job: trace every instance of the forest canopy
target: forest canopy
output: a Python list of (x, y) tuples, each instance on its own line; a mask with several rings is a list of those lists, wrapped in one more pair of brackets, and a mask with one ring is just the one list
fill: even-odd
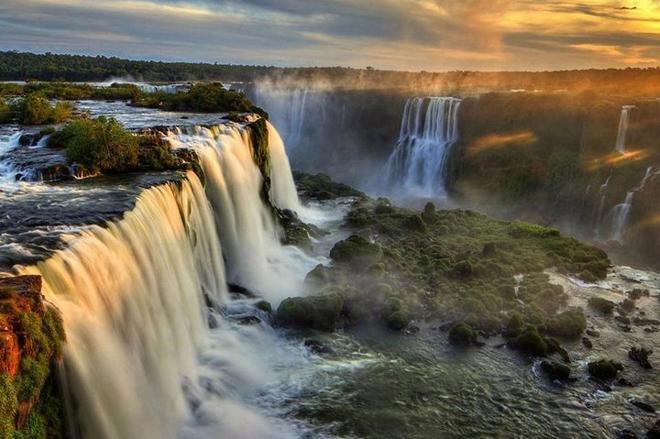
[(0, 52), (0, 80), (83, 81), (100, 81), (122, 78), (153, 82), (192, 81), (208, 81), (212, 80), (248, 82), (274, 78), (313, 83), (321, 83), (336, 87), (383, 88), (405, 88), (417, 90), (480, 91), (486, 90), (573, 91), (596, 90), (603, 93), (650, 95), (656, 96), (660, 91), (660, 67), (646, 68), (570, 70), (551, 72), (481, 72), (457, 71), (440, 73), (426, 72), (409, 72), (331, 67), (284, 68), (271, 66), (258, 66), (223, 64), (146, 61), (138, 61), (122, 59), (116, 57), (26, 53), (13, 51)]

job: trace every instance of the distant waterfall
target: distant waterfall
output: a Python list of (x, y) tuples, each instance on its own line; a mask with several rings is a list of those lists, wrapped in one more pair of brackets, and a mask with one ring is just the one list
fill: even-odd
[(626, 105), (622, 107), (622, 109), (619, 124), (615, 150), (622, 154), (625, 154), (627, 132), (629, 127), (630, 115), (631, 111), (636, 107), (633, 105)]
[(41, 274), (44, 280), (44, 294), (62, 311), (68, 341), (65, 350), (65, 365), (78, 412), (76, 416), (83, 438), (103, 439), (152, 438), (175, 438), (188, 412), (188, 406), (181, 382), (195, 371), (197, 352), (205, 338), (207, 323), (204, 294), (212, 302), (222, 303), (227, 296), (222, 254), (212, 211), (201, 184), (193, 173), (189, 173), (186, 180), (149, 189), (141, 194), (134, 209), (126, 213), (123, 220), (104, 227), (94, 226), (73, 239), (67, 248), (35, 266), (20, 269), (23, 273)]
[(625, 239), (625, 234), (629, 221), (630, 213), (636, 192), (643, 190), (649, 178), (655, 175), (660, 175), (660, 168), (648, 167), (645, 172), (645, 174), (640, 183), (640, 184), (627, 193), (623, 203), (617, 205), (613, 208), (611, 213), (612, 221), (612, 225), (610, 239), (623, 243)]
[(257, 84), (255, 90), (255, 102), (269, 113), (275, 126), (279, 129), (287, 145), (290, 149), (294, 149), (300, 146), (304, 133), (305, 124), (308, 114), (308, 108), (309, 89), (282, 89), (266, 84)]
[(395, 147), (386, 164), (387, 185), (393, 188), (396, 192), (427, 197), (435, 197), (444, 195), (447, 175), (447, 158), (453, 145), (458, 139), (458, 110), (461, 103), (460, 99), (449, 97), (434, 97), (426, 98), (416, 97), (408, 100), (404, 109), (399, 138)]

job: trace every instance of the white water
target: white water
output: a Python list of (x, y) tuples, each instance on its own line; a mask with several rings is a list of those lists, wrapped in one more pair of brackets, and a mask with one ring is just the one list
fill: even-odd
[(623, 202), (615, 206), (611, 211), (612, 225), (610, 239), (618, 242), (623, 243), (625, 239), (625, 235), (629, 221), (630, 213), (636, 192), (643, 190), (649, 178), (656, 175), (660, 175), (660, 168), (655, 168), (651, 166), (646, 169), (646, 170), (640, 184), (627, 193)]
[[(228, 262), (227, 275), (229, 282), (241, 285), (262, 295), (276, 305), (284, 298), (301, 293), (303, 276), (319, 262), (307, 256), (297, 247), (284, 247), (279, 243), (283, 232), (277, 225), (269, 208), (261, 198), (262, 176), (252, 157), (252, 147), (249, 133), (237, 124), (227, 124), (208, 128), (198, 127), (189, 130), (170, 133), (168, 137), (173, 147), (184, 147), (193, 148), (199, 156), (206, 179), (206, 192), (213, 208), (224, 253)], [(299, 203), (291, 172), (282, 142), (273, 127), (268, 124), (271, 161), (271, 201), (280, 208), (299, 210)]]
[(447, 167), (446, 162), (452, 147), (458, 139), (458, 111), (461, 100), (450, 97), (436, 97), (424, 98), (416, 97), (408, 100), (404, 109), (399, 138), (395, 147), (387, 162), (385, 174), (386, 183), (395, 193), (432, 198), (445, 196), (446, 192)]
[(195, 373), (197, 354), (207, 336), (207, 317), (204, 304), (204, 292), (213, 302), (222, 303), (227, 297), (222, 256), (212, 212), (200, 181), (190, 172), (187, 180), (178, 185), (173, 183), (145, 190), (134, 207), (120, 222), (110, 224), (105, 228), (94, 226), (73, 238), (68, 247), (36, 266), (19, 269), (23, 273), (42, 274), (44, 281), (44, 295), (62, 311), (66, 331), (65, 366), (78, 411), (76, 415), (82, 438), (106, 439), (149, 438), (174, 438), (188, 414), (188, 404), (180, 382)]
[(4, 156), (19, 146), (19, 141), (23, 132), (21, 130), (4, 135), (0, 135), (0, 192), (3, 187), (8, 185), (11, 186), (15, 185), (16, 175), (17, 171), (7, 160), (3, 160), (3, 156)]
[(626, 105), (622, 107), (622, 109), (619, 124), (615, 150), (622, 154), (625, 154), (627, 132), (629, 127), (630, 115), (631, 111), (636, 107), (633, 105)]
[[(266, 110), (270, 114), (274, 124), (282, 134), (287, 146), (290, 150), (294, 150), (300, 146), (303, 137), (306, 119), (309, 112), (308, 104), (309, 96), (309, 89), (288, 89), (280, 88), (267, 84), (256, 84), (255, 91), (255, 103)], [(313, 107), (318, 110), (318, 104)]]

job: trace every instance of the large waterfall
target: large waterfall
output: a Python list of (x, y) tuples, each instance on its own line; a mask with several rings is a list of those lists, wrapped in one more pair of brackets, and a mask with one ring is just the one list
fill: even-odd
[(626, 105), (622, 107), (622, 109), (619, 124), (615, 150), (624, 155), (626, 148), (626, 140), (629, 124), (631, 111), (636, 107), (632, 105)]
[(78, 412), (76, 416), (83, 438), (118, 439), (142, 437), (142, 432), (149, 432), (149, 437), (174, 438), (187, 413), (187, 403), (181, 384), (182, 378), (194, 372), (196, 353), (204, 339), (206, 330), (205, 294), (211, 302), (222, 303), (226, 296), (223, 259), (212, 212), (200, 181), (190, 172), (185, 181), (148, 189), (139, 198), (134, 209), (119, 222), (109, 224), (106, 228), (95, 226), (73, 239), (68, 247), (42, 263), (20, 271), (43, 275), (45, 296), (62, 311), (68, 340), (65, 352), (65, 365)]
[(436, 197), (444, 195), (447, 175), (447, 160), (452, 146), (458, 139), (458, 111), (461, 100), (450, 97), (432, 97), (428, 98), (416, 97), (408, 100), (404, 109), (399, 138), (395, 147), (386, 164), (386, 173), (387, 183), (395, 192), (424, 197)]
[(309, 90), (297, 88), (291, 89), (287, 89), (275, 87), (269, 84), (257, 84), (255, 87), (255, 102), (260, 106), (268, 111), (273, 119), (273, 123), (277, 126), (286, 142), (287, 146), (293, 150), (300, 146), (304, 134), (305, 122), (308, 116), (308, 104)]
[[(133, 210), (126, 213), (123, 219), (103, 227), (93, 226), (70, 238), (68, 247), (35, 266), (18, 268), (19, 272), (43, 275), (45, 297), (61, 309), (68, 338), (65, 350), (65, 368), (79, 435), (84, 439), (177, 438), (186, 423), (186, 437), (214, 437), (196, 433), (193, 411), (201, 405), (205, 393), (213, 392), (208, 374), (211, 367), (218, 374), (230, 367), (229, 376), (216, 378), (223, 383), (230, 381), (241, 367), (240, 377), (247, 375), (245, 349), (230, 344), (238, 337), (228, 332), (218, 311), (229, 307), (227, 281), (236, 283), (263, 294), (276, 304), (281, 298), (298, 292), (305, 273), (317, 263), (296, 248), (280, 246), (280, 229), (261, 196), (263, 177), (253, 159), (249, 131), (236, 123), (208, 128), (197, 127), (170, 133), (169, 138), (175, 146), (193, 148), (199, 155), (206, 179), (205, 185), (190, 171), (184, 180), (147, 189), (139, 197)], [(281, 139), (269, 124), (271, 201), (280, 208), (296, 209), (300, 206)], [(249, 437), (257, 430), (263, 438), (270, 429), (262, 422), (258, 430), (241, 426), (239, 421), (228, 419), (229, 425), (213, 431), (231, 431), (230, 437)], [(227, 349), (236, 349), (231, 359), (208, 353), (216, 343), (207, 323), (213, 320), (218, 325)], [(220, 419), (238, 411), (250, 412), (237, 402), (213, 402), (219, 413), (213, 416)], [(210, 365), (200, 365), (200, 354), (214, 359)], [(226, 400), (229, 391), (219, 395)], [(253, 412), (248, 419), (258, 419)]]
[(623, 243), (625, 239), (625, 235), (629, 221), (631, 209), (636, 193), (644, 189), (648, 180), (655, 175), (660, 175), (660, 168), (651, 167), (648, 166), (643, 177), (639, 185), (635, 187), (627, 193), (623, 202), (615, 206), (610, 214), (612, 221), (610, 239)]

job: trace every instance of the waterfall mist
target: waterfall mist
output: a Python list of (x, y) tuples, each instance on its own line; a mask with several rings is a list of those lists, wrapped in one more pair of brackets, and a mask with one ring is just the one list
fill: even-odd
[(622, 154), (626, 153), (626, 140), (628, 128), (629, 127), (630, 115), (632, 111), (635, 107), (634, 105), (626, 105), (622, 107), (622, 109), (619, 124), (615, 150)]

